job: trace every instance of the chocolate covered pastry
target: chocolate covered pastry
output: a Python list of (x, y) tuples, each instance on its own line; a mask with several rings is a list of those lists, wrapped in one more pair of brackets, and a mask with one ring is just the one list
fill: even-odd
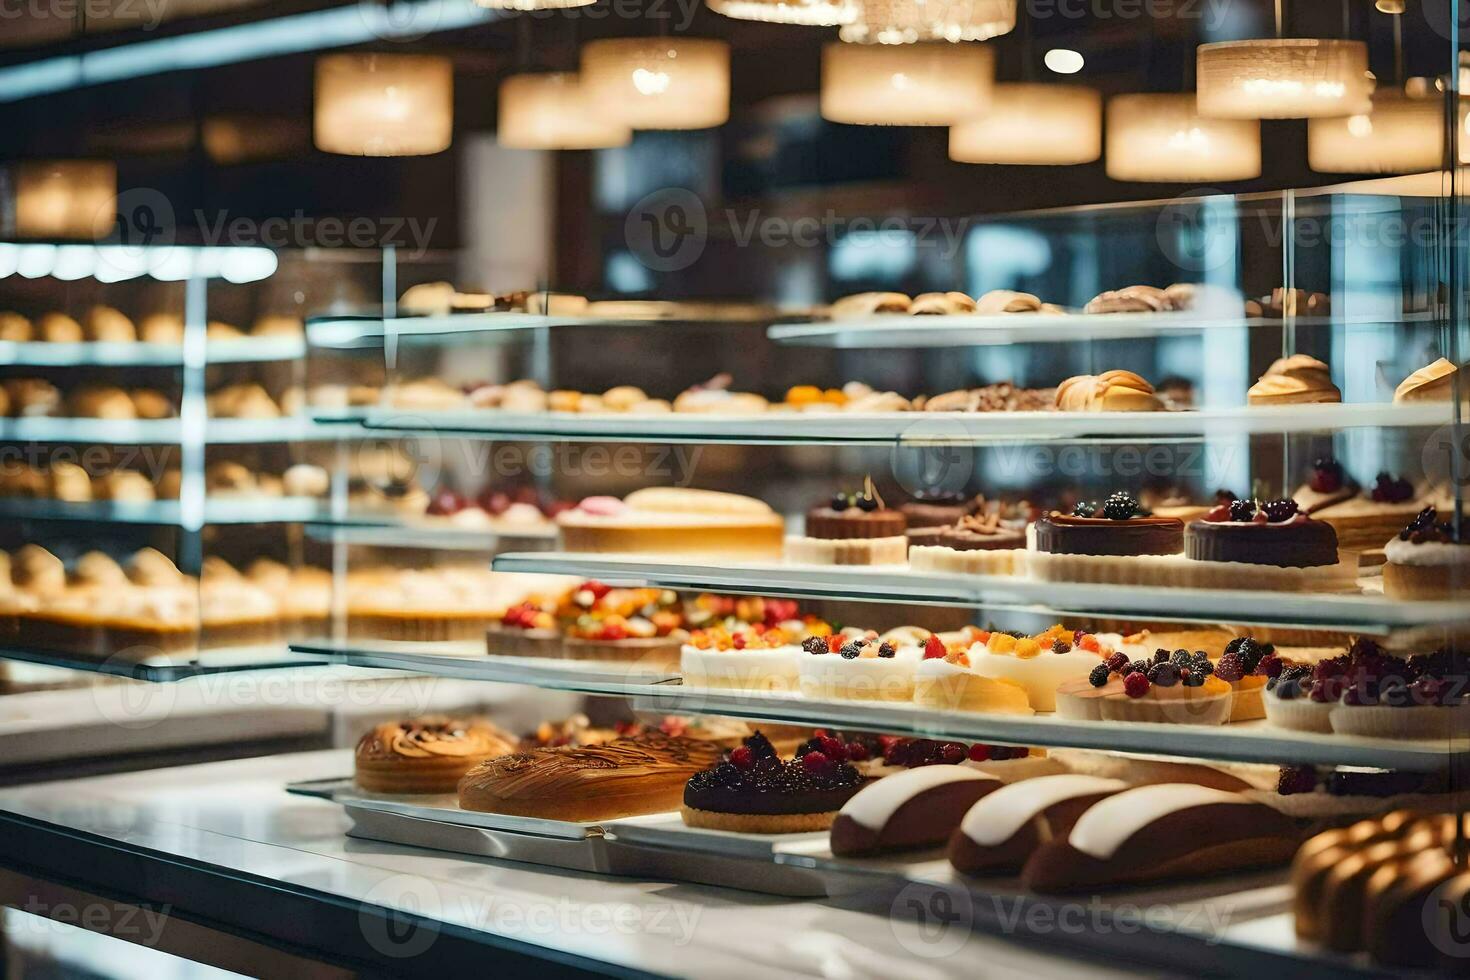
[(429, 716), (421, 718), (380, 724), (361, 738), (355, 752), (356, 783), (363, 789), (376, 792), (412, 794), (425, 793), (454, 793), (461, 777), (478, 762), (514, 751), (516, 740), (486, 720)]
[(973, 876), (1018, 873), (1032, 853), (1046, 842), (1065, 837), (1086, 810), (1104, 798), (1129, 788), (1122, 780), (1066, 773), (1016, 782), (991, 792), (971, 807), (951, 837), (948, 849), (949, 862), (959, 871)]
[(937, 765), (907, 770), (884, 778), (860, 791), (842, 807), (831, 827), (831, 850), (837, 856), (868, 856), (940, 845), (946, 841), (974, 802), (1006, 784), (970, 767)]

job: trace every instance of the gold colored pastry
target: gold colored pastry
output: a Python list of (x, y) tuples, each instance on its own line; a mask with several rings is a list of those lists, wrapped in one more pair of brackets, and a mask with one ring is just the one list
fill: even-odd
[(401, 313), (416, 316), (430, 316), (447, 315), (450, 311), (451, 302), (455, 289), (451, 283), (442, 281), (422, 283), (410, 287), (399, 297), (398, 306)]
[(251, 330), (251, 336), (267, 336), (299, 337), (304, 335), (304, 328), (300, 318), (295, 316), (276, 314), (268, 314), (258, 318), (254, 323)]
[(1123, 312), (1161, 312), (1173, 309), (1171, 301), (1165, 291), (1152, 286), (1136, 285), (1113, 291), (1106, 291), (1089, 301), (1084, 308), (1084, 314), (1099, 314)]
[(238, 340), (245, 336), (241, 330), (233, 325), (222, 321), (212, 320), (207, 323), (206, 336), (209, 341), (221, 341)]
[(29, 544), (16, 551), (11, 559), (11, 578), (15, 588), (38, 597), (49, 598), (58, 596), (66, 590), (67, 584), (65, 566), (58, 557), (38, 545)]
[(1022, 313), (1042, 311), (1043, 305), (1037, 296), (1027, 293), (1009, 290), (992, 290), (981, 296), (975, 303), (975, 312), (981, 314)]
[(51, 498), (59, 501), (70, 502), (88, 502), (92, 500), (92, 490), (91, 479), (85, 469), (74, 463), (63, 461), (56, 461), (51, 464), (48, 471)]
[(11, 417), (11, 405), (9, 393), (5, 390), (3, 386), (0, 386), (0, 417)]
[(133, 399), (121, 388), (103, 385), (89, 385), (73, 390), (67, 397), (67, 413), (70, 417), (121, 420), (133, 419), (137, 417)]
[(156, 495), (158, 499), (178, 499), (180, 495), (181, 481), (181, 474), (178, 469), (166, 470), (156, 483)]
[(549, 403), (549, 395), (534, 382), (526, 381), (518, 381), (505, 386), (501, 398), (499, 407), (504, 411), (514, 413), (533, 413), (546, 411)]
[(57, 312), (51, 312), (42, 316), (38, 326), (39, 340), (52, 343), (78, 343), (83, 341), (84, 333), (80, 324), (70, 316)]
[(139, 388), (132, 391), (130, 395), (136, 418), (153, 420), (171, 418), (176, 414), (172, 401), (161, 392), (155, 389)]
[(391, 387), (388, 400), (394, 408), (415, 411), (434, 411), (451, 410), (462, 407), (465, 403), (465, 397), (460, 390), (435, 377), (429, 377), (406, 382)]
[(647, 394), (640, 388), (628, 385), (614, 387), (605, 392), (602, 396), (603, 405), (610, 411), (623, 412), (649, 400)]
[(962, 292), (952, 291), (941, 293), (925, 293), (914, 298), (909, 309), (909, 313), (916, 316), (939, 315), (956, 315), (976, 312), (976, 300)]
[(11, 498), (44, 499), (49, 496), (49, 481), (45, 472), (27, 464), (18, 462), (14, 465), (0, 466), (0, 496)]
[[(1397, 403), (1428, 401), (1449, 401), (1453, 395), (1453, 387), (1458, 370), (1447, 358), (1440, 358), (1434, 362), (1412, 373), (1396, 389), (1393, 400)], [(1461, 378), (1460, 398), (1470, 400), (1470, 379)]]
[(1250, 389), (1247, 396), (1248, 404), (1259, 405), (1315, 403), (1336, 403), (1341, 401), (1341, 391), (1332, 383), (1329, 366), (1319, 360), (1306, 354), (1296, 354), (1276, 360)]
[(575, 413), (580, 411), (583, 397), (579, 392), (567, 390), (553, 390), (548, 394), (547, 405), (548, 409), (553, 412), (566, 412)]
[(573, 294), (536, 292), (527, 293), (524, 302), (525, 310), (528, 314), (554, 316), (583, 316), (589, 313), (589, 303), (585, 296)]
[(127, 577), (133, 584), (143, 586), (170, 586), (183, 584), (187, 579), (170, 558), (152, 548), (144, 548), (135, 553), (127, 564)]
[(128, 579), (122, 568), (114, 559), (100, 551), (89, 551), (76, 561), (71, 578), (73, 585), (84, 586), (116, 587), (128, 585)]
[(220, 461), (211, 464), (207, 467), (205, 475), (206, 491), (212, 495), (224, 496), (245, 495), (254, 493), (257, 488), (255, 479), (251, 471), (240, 463), (229, 461)]
[(11, 413), (18, 417), (43, 417), (53, 415), (61, 404), (62, 399), (59, 390), (51, 382), (37, 378), (19, 378), (6, 380), (3, 385), (8, 397)]
[(27, 342), (33, 339), (34, 334), (31, 322), (28, 318), (12, 311), (2, 311), (0, 315), (0, 341), (21, 342)]
[(356, 783), (369, 792), (414, 794), (453, 793), (466, 772), (486, 760), (509, 754), (515, 750), (516, 740), (486, 720), (432, 716), (378, 725), (360, 740), (355, 751)]
[(281, 410), (262, 386), (256, 383), (242, 383), (228, 386), (210, 394), (207, 399), (210, 415), (217, 418), (251, 418), (255, 419), (276, 418), (281, 416)]
[(95, 499), (130, 502), (152, 502), (156, 496), (154, 486), (142, 473), (131, 470), (114, 470), (93, 479), (93, 494)]
[(120, 343), (137, 342), (137, 332), (132, 320), (115, 308), (103, 305), (96, 305), (89, 310), (86, 317), (84, 336), (89, 341)]
[(286, 416), (297, 416), (305, 414), (307, 408), (306, 393), (303, 387), (295, 385), (289, 385), (281, 392), (279, 403), (281, 413)]
[(292, 465), (282, 476), (282, 490), (285, 495), (296, 497), (318, 497), (326, 495), (330, 487), (330, 477), (326, 470), (319, 466), (304, 463)]
[(177, 344), (182, 343), (184, 332), (183, 318), (175, 314), (158, 312), (144, 317), (138, 328), (139, 339), (144, 342), (162, 344)]
[(841, 298), (833, 303), (829, 310), (830, 318), (836, 320), (884, 314), (904, 314), (910, 312), (911, 300), (906, 294), (892, 292), (866, 292)]
[(1118, 411), (1139, 412), (1163, 411), (1164, 407), (1151, 385), (1136, 373), (1120, 370), (1112, 370), (1096, 376), (1086, 375), (1076, 376), (1063, 381), (1056, 390), (1055, 403), (1058, 410), (1080, 412)]
[(244, 576), (234, 566), (218, 555), (209, 555), (204, 558), (201, 567), (200, 578), (201, 582), (213, 585), (244, 583)]

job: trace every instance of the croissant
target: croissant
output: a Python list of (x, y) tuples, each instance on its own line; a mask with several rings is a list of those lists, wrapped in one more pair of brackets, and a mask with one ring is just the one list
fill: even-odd
[(844, 297), (834, 302), (830, 308), (830, 318), (835, 319), (853, 318), (877, 314), (907, 314), (911, 308), (911, 300), (906, 294), (891, 292), (867, 292)]
[(1035, 312), (1040, 311), (1043, 305), (1038, 297), (1028, 293), (1006, 290), (992, 290), (981, 296), (976, 302), (976, 312), (983, 314), (1016, 313)]
[(1063, 381), (1057, 388), (1055, 402), (1058, 410), (1081, 412), (1112, 411), (1164, 411), (1164, 405), (1155, 393), (1154, 387), (1136, 373), (1120, 370), (1112, 370), (1096, 376), (1086, 375), (1076, 376)]
[(1164, 290), (1145, 285), (1135, 285), (1112, 291), (1105, 291), (1087, 303), (1083, 313), (1095, 314), (1123, 312), (1158, 312), (1167, 311), (1173, 308), (1171, 301)]
[(975, 300), (963, 292), (953, 292), (939, 293), (935, 292), (922, 294), (914, 298), (908, 312), (913, 315), (953, 315), (975, 312), (977, 304)]
[(1341, 391), (1331, 382), (1330, 370), (1326, 364), (1310, 355), (1297, 354), (1276, 360), (1256, 384), (1249, 389), (1247, 399), (1250, 405), (1313, 403), (1335, 403), (1341, 401)]
[[(1447, 358), (1441, 358), (1411, 374), (1396, 388), (1394, 402), (1440, 401), (1452, 398), (1454, 379), (1459, 370)], [(1470, 379), (1462, 379), (1460, 397), (1464, 399), (1470, 399)]]

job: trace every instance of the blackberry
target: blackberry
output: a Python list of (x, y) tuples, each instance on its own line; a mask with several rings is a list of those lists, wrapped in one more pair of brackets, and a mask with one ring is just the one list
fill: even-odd
[(896, 650), (891, 643), (884, 641), (878, 648), (877, 657), (886, 659), (893, 658), (896, 654)]
[(1268, 681), (1267, 688), (1274, 696), (1284, 700), (1295, 700), (1301, 696), (1302, 690), (1302, 679), (1298, 677), (1288, 677), (1282, 676)]
[(1055, 654), (1065, 654), (1071, 651), (1072, 645), (1063, 640), (1058, 639), (1054, 641), (1051, 647), (1051, 651)]
[(1151, 684), (1162, 687), (1171, 687), (1179, 683), (1181, 678), (1179, 668), (1170, 661), (1154, 663), (1147, 676)]
[(1181, 683), (1186, 687), (1203, 687), (1207, 675), (1201, 672), (1197, 671), (1194, 667), (1186, 668), (1181, 671)]
[(1267, 652), (1266, 646), (1250, 637), (1242, 637), (1231, 642), (1235, 649), (1226, 648), (1226, 653), (1235, 655), (1239, 660), (1246, 674), (1252, 674)]
[(836, 493), (830, 501), (830, 508), (837, 511), (847, 510), (852, 505), (849, 497), (842, 493)]
[(861, 640), (853, 640), (842, 647), (839, 652), (842, 659), (855, 659), (860, 656), (863, 644)]
[(1234, 522), (1248, 523), (1254, 519), (1257, 508), (1257, 504), (1254, 499), (1236, 500), (1231, 503), (1229, 508), (1230, 520)]
[(1186, 667), (1190, 666), (1193, 660), (1192, 654), (1188, 650), (1182, 649), (1178, 649), (1172, 652), (1170, 660), (1177, 666), (1182, 667)]
[(806, 653), (816, 655), (829, 653), (829, 647), (825, 637), (811, 636), (802, 641), (801, 647)]
[(1298, 512), (1298, 505), (1293, 499), (1283, 498), (1268, 502), (1263, 507), (1269, 521), (1277, 523), (1289, 520)]
[(1108, 497), (1103, 507), (1103, 515), (1111, 520), (1121, 521), (1133, 518), (1138, 511), (1139, 507), (1138, 501), (1133, 497), (1123, 492), (1116, 492)]
[(865, 494), (857, 497), (855, 502), (857, 507), (862, 511), (870, 513), (876, 511), (879, 506), (877, 499), (871, 496)]
[(1122, 673), (1126, 675), (1132, 673), (1141, 673), (1146, 674), (1148, 670), (1152, 665), (1151, 660), (1141, 659), (1130, 662)]
[(1313, 792), (1317, 785), (1317, 775), (1315, 769), (1305, 766), (1288, 766), (1281, 769), (1278, 779), (1277, 791), (1282, 795), (1293, 795)]
[(1129, 665), (1126, 655), (1120, 652), (1117, 652), (1108, 657), (1104, 664), (1112, 671), (1119, 673), (1124, 673)]
[(1152, 658), (1152, 663), (1156, 664), (1160, 664), (1169, 660), (1171, 655), (1169, 651), (1161, 648), (1156, 650)]
[(1110, 671), (1107, 664), (1099, 664), (1092, 669), (1088, 677), (1089, 683), (1094, 687), (1100, 687), (1104, 686), (1108, 683), (1110, 676)]
[(1084, 518), (1091, 518), (1097, 516), (1099, 505), (1094, 501), (1081, 501), (1073, 509), (1072, 516)]
[(1213, 664), (1209, 659), (1206, 653), (1202, 651), (1196, 651), (1191, 665), (1191, 670), (1204, 676), (1208, 676), (1216, 672)]
[(1425, 532), (1432, 531), (1435, 527), (1437, 516), (1436, 508), (1432, 505), (1423, 509), (1397, 536), (1402, 540), (1407, 540), (1417, 532)]

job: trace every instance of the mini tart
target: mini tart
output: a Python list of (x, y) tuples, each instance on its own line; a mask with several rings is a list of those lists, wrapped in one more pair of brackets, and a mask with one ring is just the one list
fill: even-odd
[(1362, 551), (1382, 548), (1385, 541), (1394, 536), (1428, 506), (1432, 506), (1436, 494), (1433, 488), (1414, 486), (1406, 480), (1392, 478), (1388, 473), (1378, 474), (1375, 486), (1358, 494), (1320, 508), (1313, 516), (1331, 525), (1337, 532), (1339, 547), (1347, 550)]
[(1329, 734), (1333, 731), (1330, 716), (1335, 703), (1313, 700), (1308, 687), (1291, 684), (1284, 686), (1280, 682), (1267, 686), (1262, 695), (1262, 705), (1266, 719), (1274, 726), (1290, 730)]
[(845, 641), (834, 651), (824, 638), (813, 638), (803, 644), (804, 653), (798, 660), (799, 688), (802, 695), (812, 699), (911, 702), (914, 694), (915, 670), (923, 655), (921, 647), (881, 641), (875, 633)]
[(1191, 687), (1179, 683), (1167, 688), (1153, 683), (1142, 697), (1131, 697), (1126, 693), (1124, 680), (1114, 677), (1101, 687), (1094, 687), (1087, 678), (1064, 682), (1056, 691), (1056, 710), (1059, 717), (1073, 720), (1122, 721), (1204, 725), (1222, 725), (1229, 718), (1233, 694), (1229, 684), (1210, 675), (1201, 686)]
[(943, 710), (1016, 715), (1030, 715), (1034, 712), (1025, 688), (1013, 681), (982, 676), (962, 662), (954, 662), (941, 658), (924, 659), (915, 669), (914, 703), (922, 707)]
[(857, 506), (849, 505), (839, 510), (831, 506), (816, 507), (807, 513), (805, 529), (806, 537), (825, 540), (876, 539), (903, 536), (907, 528), (907, 522), (903, 512), (880, 506), (872, 510), (866, 510)]
[[(1025, 689), (1032, 710), (1043, 712), (1056, 711), (1056, 688), (1067, 680), (1084, 679), (1102, 660), (1100, 654), (1071, 645), (1072, 632), (1059, 627), (1033, 638), (1017, 639), (1007, 634), (993, 633), (986, 642), (976, 644), (969, 650), (969, 658), (975, 672), (983, 676), (1013, 682)], [(1053, 643), (1061, 643), (1067, 648), (1059, 653), (1053, 650)]]
[(362, 737), (355, 750), (355, 778), (358, 786), (371, 792), (402, 794), (453, 794), (461, 777), (471, 768), (485, 760), (515, 751), (515, 740), (488, 721), (432, 716), (381, 724)]
[(828, 830), (840, 809), (866, 782), (855, 768), (843, 762), (806, 763), (800, 758), (787, 762), (780, 759), (765, 737), (757, 733), (717, 765), (691, 777), (684, 787), (681, 814), (686, 826), (747, 833), (775, 834)]
[(1182, 552), (1184, 524), (1176, 518), (1142, 517), (1114, 520), (1104, 517), (1081, 517), (1054, 512), (1043, 517), (1034, 524), (1034, 550), (1045, 554), (1101, 556), (1173, 555)]
[(1384, 591), (1391, 598), (1417, 600), (1439, 600), (1456, 598), (1470, 590), (1470, 544), (1456, 538), (1451, 525), (1437, 523), (1435, 510), (1431, 507), (1421, 511), (1414, 521), (1384, 546), (1387, 562), (1383, 569)]
[(1329, 720), (1334, 733), (1376, 738), (1416, 740), (1445, 740), (1470, 735), (1470, 707), (1463, 703), (1450, 706), (1440, 705), (1389, 706), (1381, 705), (1352, 705), (1338, 703), (1331, 706)]
[(799, 685), (798, 668), (799, 658), (805, 655), (799, 646), (785, 641), (766, 646), (752, 644), (738, 648), (731, 642), (733, 638), (721, 631), (696, 631), (689, 642), (680, 646), (679, 667), (685, 686), (769, 692), (795, 692)]

